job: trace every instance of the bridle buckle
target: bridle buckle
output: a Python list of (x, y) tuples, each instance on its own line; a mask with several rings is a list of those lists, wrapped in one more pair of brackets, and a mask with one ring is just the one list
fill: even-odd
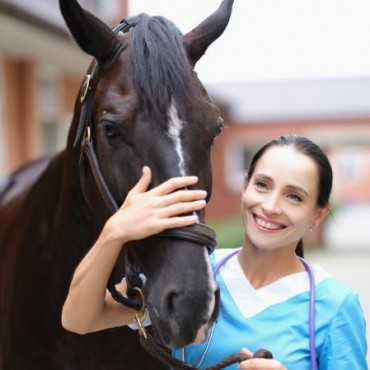
[(81, 105), (85, 100), (87, 95), (91, 87), (90, 88), (91, 76), (93, 75), (89, 74), (86, 74), (84, 80), (82, 87), (82, 92), (80, 98)]
[(137, 287), (134, 287), (133, 290), (134, 290), (140, 295), (142, 303), (142, 305), (140, 309), (135, 311), (135, 321), (138, 327), (139, 334), (141, 335), (146, 339), (147, 339), (147, 335), (146, 330), (143, 324), (147, 316), (145, 298), (141, 289)]

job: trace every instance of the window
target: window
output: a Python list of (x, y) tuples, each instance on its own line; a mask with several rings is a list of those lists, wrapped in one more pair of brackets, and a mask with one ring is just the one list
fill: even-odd
[(355, 148), (347, 148), (344, 150), (342, 150), (339, 156), (339, 161), (338, 165), (339, 169), (339, 173), (342, 178), (348, 180), (353, 180), (361, 178), (363, 175), (365, 170), (365, 166), (364, 159), (367, 157), (362, 149), (353, 147)]
[(255, 142), (252, 143), (248, 142), (230, 142), (226, 150), (225, 165), (225, 181), (227, 186), (232, 192), (239, 193), (241, 188), (244, 181), (244, 177), (248, 170), (253, 156), (260, 146)]
[(67, 136), (69, 128), (67, 124), (63, 122), (60, 117), (59, 103), (60, 99), (59, 94), (59, 78), (58, 71), (48, 65), (44, 65), (40, 67), (39, 89), (40, 119), (41, 123), (42, 139), (42, 152), (46, 154), (53, 154), (64, 148), (66, 145)]

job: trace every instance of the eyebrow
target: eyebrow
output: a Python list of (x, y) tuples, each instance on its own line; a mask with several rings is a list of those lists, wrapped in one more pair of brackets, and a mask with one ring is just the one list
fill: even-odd
[[(288, 183), (287, 188), (300, 192), (304, 193), (307, 197), (309, 195), (307, 191), (302, 187), (298, 185), (289, 184)], [(265, 179), (269, 181), (274, 182), (274, 181), (270, 176), (263, 173), (257, 173), (255, 176), (255, 178), (260, 178)]]

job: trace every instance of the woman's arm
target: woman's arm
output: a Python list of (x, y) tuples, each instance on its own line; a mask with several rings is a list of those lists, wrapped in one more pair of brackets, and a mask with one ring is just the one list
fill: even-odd
[[(205, 205), (206, 192), (201, 190), (178, 190), (196, 184), (197, 177), (182, 177), (170, 179), (157, 187), (147, 191), (151, 180), (151, 172), (148, 167), (144, 167), (142, 177), (136, 185), (129, 193), (120, 209), (114, 215), (109, 218), (96, 242), (79, 264), (74, 274), (67, 297), (62, 310), (62, 325), (68, 330), (82, 334), (132, 323), (134, 319), (134, 311), (114, 301), (106, 289), (107, 283), (119, 254), (121, 250), (128, 241), (139, 240), (158, 233), (169, 228), (188, 226), (197, 222), (197, 217), (193, 214), (185, 216), (180, 215), (201, 210)], [(116, 287), (125, 295), (126, 289), (124, 284), (120, 284)]]
[(366, 328), (365, 317), (359, 299), (358, 292), (351, 290), (338, 308), (333, 320), (330, 325), (323, 347), (319, 355), (319, 370), (367, 370), (368, 368), (366, 357), (367, 357), (367, 349)]

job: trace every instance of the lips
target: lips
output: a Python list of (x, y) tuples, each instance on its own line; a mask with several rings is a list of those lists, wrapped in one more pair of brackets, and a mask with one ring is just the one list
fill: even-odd
[(269, 220), (262, 219), (262, 218), (256, 215), (254, 215), (254, 219), (257, 225), (261, 228), (271, 231), (275, 231), (284, 229), (286, 226), (280, 223), (279, 223)]

